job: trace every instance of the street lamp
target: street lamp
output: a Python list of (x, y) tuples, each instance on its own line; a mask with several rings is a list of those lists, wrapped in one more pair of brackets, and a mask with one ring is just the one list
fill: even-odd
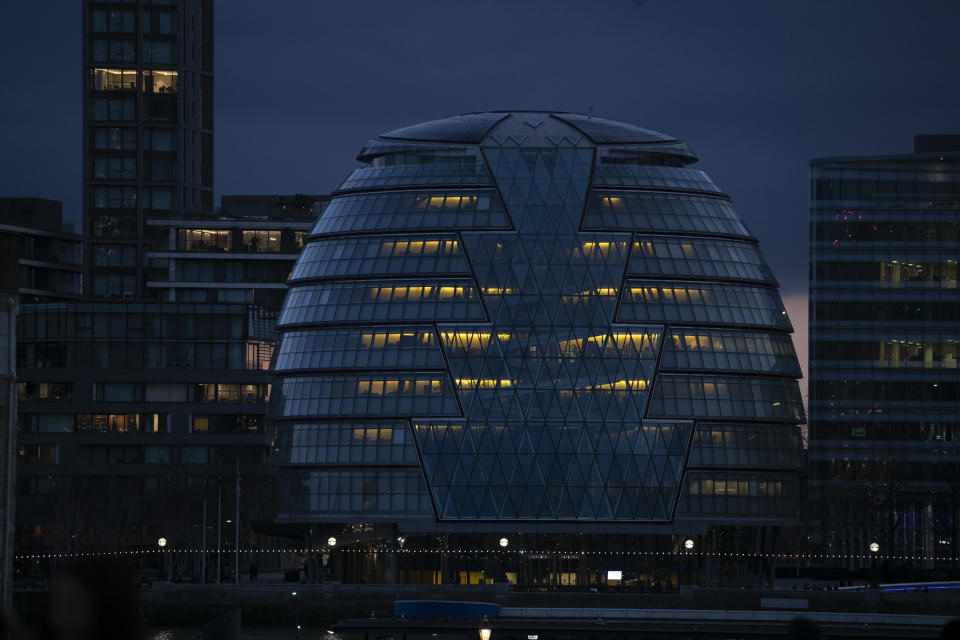
[(695, 545), (694, 541), (691, 539), (686, 539), (684, 543), (684, 545), (685, 549), (689, 551), (693, 549)]
[[(168, 551), (167, 556), (168, 582), (172, 582), (172, 555)], [(160, 549), (165, 548), (167, 544), (167, 540), (164, 536), (157, 539), (157, 544)]]
[(509, 542), (507, 538), (502, 536), (499, 540), (499, 545), (501, 548), (505, 548), (508, 546)]
[(332, 536), (328, 538), (327, 543), (329, 547), (335, 547), (337, 544), (337, 538)]
[(877, 553), (879, 550), (879, 544), (876, 542), (871, 542), (869, 546), (869, 550), (873, 553)]
[[(478, 631), (480, 640), (490, 640), (492, 635), (492, 631), (489, 627), (489, 625), (486, 614), (481, 623), (481, 627)], [(501, 541), (507, 540), (504, 537)]]

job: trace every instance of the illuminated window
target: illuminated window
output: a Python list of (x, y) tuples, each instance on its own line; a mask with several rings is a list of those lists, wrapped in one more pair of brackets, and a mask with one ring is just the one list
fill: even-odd
[(263, 431), (264, 416), (256, 414), (194, 414), (191, 418), (191, 432), (196, 433), (257, 433)]
[(281, 252), (281, 231), (277, 230), (244, 230), (242, 233), (242, 246), (244, 250), (255, 252)]
[(458, 388), (470, 390), (481, 389), (500, 389), (509, 388), (514, 386), (514, 382), (509, 379), (458, 379), (455, 381)]
[(178, 229), (178, 249), (189, 251), (226, 251), (230, 249), (230, 238), (231, 232), (227, 230)]
[(151, 70), (145, 70), (143, 73), (144, 84), (143, 89), (144, 93), (158, 93), (167, 94), (176, 93), (178, 89), (178, 73), (175, 71)]
[[(492, 334), (488, 332), (466, 331), (445, 331), (441, 333), (445, 344), (450, 349), (464, 350), (470, 353), (479, 354), (485, 351), (490, 341)], [(502, 334), (507, 340), (510, 334)]]
[(40, 444), (29, 444), (27, 445), (19, 445), (17, 451), (17, 462), (21, 464), (56, 464), (58, 461), (58, 445)]
[(435, 255), (439, 254), (444, 255), (455, 254), (459, 252), (458, 244), (457, 240), (404, 240), (402, 241), (384, 241), (381, 245), (380, 255), (385, 256), (414, 255)]
[(370, 287), (369, 296), (380, 301), (413, 301), (422, 299), (439, 300), (447, 300), (467, 298), (471, 297), (469, 287), (457, 286), (384, 286), (380, 287)]
[(91, 70), (91, 88), (98, 91), (105, 90), (111, 91), (122, 90), (136, 90), (137, 74), (136, 70), (126, 70), (110, 68), (95, 68)]
[(269, 393), (269, 385), (259, 384), (231, 384), (209, 383), (201, 383), (196, 385), (196, 397), (199, 402), (227, 402), (231, 403), (246, 402), (260, 402), (266, 400)]
[(87, 433), (160, 433), (166, 431), (166, 414), (137, 414), (78, 414), (76, 420), (76, 432)]
[(59, 401), (57, 402), (70, 401), (73, 399), (73, 383), (45, 382), (17, 382), (18, 398), (20, 402), (43, 401)]

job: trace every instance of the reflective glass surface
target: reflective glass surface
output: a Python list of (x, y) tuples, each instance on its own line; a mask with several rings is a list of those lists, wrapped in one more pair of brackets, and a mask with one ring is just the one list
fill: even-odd
[(736, 214), (729, 201), (713, 197), (645, 192), (613, 191), (607, 192), (594, 190), (590, 196), (582, 228), (589, 230), (649, 231), (658, 232), (700, 232), (749, 237), (749, 233)]
[(800, 430), (793, 426), (700, 423), (694, 435), (689, 461), (690, 467), (707, 466), (801, 468), (804, 463), (801, 451)]
[(380, 375), (374, 374), (329, 376), (292, 377), (283, 379), (280, 385), (280, 408), (284, 417), (301, 416), (386, 416), (435, 415), (458, 416), (460, 411), (446, 373), (422, 374), (385, 373)]
[(795, 474), (781, 474), (722, 471), (693, 471), (688, 474), (678, 510), (679, 515), (701, 515), (720, 514), (752, 516), (775, 516), (795, 518), (799, 493), (799, 480)]
[(332, 469), (316, 471), (295, 471), (281, 477), (279, 494), (282, 501), (281, 509), (302, 514), (330, 514), (343, 518), (355, 514), (362, 515), (367, 519), (375, 519), (376, 515), (409, 514), (429, 515), (433, 512), (420, 470), (362, 470)]
[(744, 325), (768, 327), (788, 330), (792, 329), (784, 308), (776, 289), (712, 283), (629, 281), (620, 307), (618, 320), (642, 322), (712, 323), (731, 325)]
[(339, 196), (329, 201), (313, 229), (312, 234), (341, 233), (355, 231), (376, 231), (416, 229), (432, 230), (485, 229), (510, 229), (510, 224), (493, 191), (459, 190), (455, 192), (446, 191), (418, 192), (390, 192)]
[(721, 329), (706, 329), (678, 328), (667, 332), (659, 369), (676, 371), (699, 370), (746, 371), (783, 374), (796, 378), (801, 374), (791, 338), (787, 333), (761, 332), (751, 332)]
[(662, 188), (667, 187), (676, 189), (722, 193), (715, 183), (702, 171), (678, 167), (656, 166), (607, 162), (600, 162), (596, 166), (594, 174), (594, 185), (598, 187), (651, 187)]
[(798, 388), (794, 380), (771, 378), (707, 375), (693, 375), (659, 374), (655, 385), (648, 415), (661, 418), (674, 417), (725, 419), (733, 418), (800, 422), (804, 421), (804, 411)]
[(286, 332), (281, 339), (274, 365), (274, 370), (373, 368), (389, 367), (443, 369), (444, 361), (436, 343), (434, 331), (429, 327), (405, 327), (394, 326), (341, 329), (321, 329)]
[(456, 235), (430, 235), (382, 236), (368, 236), (360, 238), (331, 238), (312, 242), (306, 245), (290, 276), (291, 281), (319, 278), (331, 278), (374, 275), (389, 276), (422, 274), (431, 275), (467, 275), (469, 270)]
[(385, 166), (362, 167), (354, 170), (339, 186), (338, 190), (348, 190), (408, 186), (451, 185), (488, 185), (492, 182), (483, 164), (469, 163), (438, 163), (424, 164), (405, 164)]
[(646, 235), (638, 235), (634, 238), (630, 261), (629, 274), (641, 276), (670, 276), (719, 278), (731, 280), (750, 280), (774, 282), (773, 275), (756, 245), (727, 239), (708, 239)]
[(425, 283), (421, 281), (379, 281), (336, 283), (291, 287), (287, 295), (278, 323), (282, 325), (316, 322), (359, 321), (429, 321), (486, 320), (486, 315), (470, 281), (452, 281)]
[(285, 464), (320, 464), (343, 465), (365, 463), (380, 463), (417, 464), (418, 460), (408, 422), (393, 422), (297, 423), (280, 433), (283, 439), (281, 450), (285, 453)]
[(385, 133), (380, 137), (418, 140), (475, 143), (480, 142), (490, 129), (497, 123), (509, 115), (505, 113), (488, 112), (458, 115), (408, 126)]
[(553, 114), (554, 117), (571, 125), (584, 133), (594, 142), (598, 144), (623, 143), (643, 143), (676, 141), (672, 136), (624, 123), (582, 114), (563, 113), (565, 114)]
[[(280, 320), (282, 336), (275, 362), (274, 411), (284, 458), (291, 463), (289, 494), (301, 496), (287, 517), (313, 512), (321, 522), (349, 522), (353, 512), (369, 522), (415, 520), (417, 528), (457, 521), (529, 521), (566, 531), (589, 522), (669, 522), (695, 505), (721, 524), (753, 514), (792, 520), (797, 476), (798, 424), (803, 418), (789, 324), (768, 266), (728, 200), (703, 173), (680, 168), (694, 159), (682, 142), (634, 127), (583, 117), (593, 134), (623, 145), (615, 148), (591, 146), (586, 133), (547, 113), (509, 113), (471, 146), (460, 137), (447, 145), (380, 139), (370, 141), (360, 157), (371, 164), (355, 172), (322, 214), (299, 260)], [(350, 488), (323, 475), (358, 472), (418, 472), (427, 500), (421, 510), (368, 507), (382, 495), (372, 477), (352, 477)], [(695, 432), (700, 434), (689, 476), (697, 474), (699, 484), (682, 487)], [(482, 176), (494, 188), (451, 187), (456, 180)], [(722, 466), (750, 469), (725, 479)], [(428, 122), (419, 131), (443, 131)]]

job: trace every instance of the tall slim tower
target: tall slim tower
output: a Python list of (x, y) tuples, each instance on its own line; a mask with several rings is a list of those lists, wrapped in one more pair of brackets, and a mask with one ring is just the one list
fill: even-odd
[(213, 0), (140, 0), (125, 2), (83, 1), (83, 185), (85, 294), (99, 298), (142, 299), (158, 295), (145, 287), (152, 269), (163, 272), (167, 265), (146, 259), (150, 246), (167, 247), (167, 228), (157, 227), (153, 233), (145, 221), (152, 217), (179, 217), (190, 211), (213, 209)]

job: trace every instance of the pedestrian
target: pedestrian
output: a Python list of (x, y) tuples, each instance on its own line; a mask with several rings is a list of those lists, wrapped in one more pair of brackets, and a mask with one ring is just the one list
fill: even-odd
[(251, 563), (248, 570), (249, 578), (250, 582), (256, 582), (258, 574), (258, 569), (255, 563)]

